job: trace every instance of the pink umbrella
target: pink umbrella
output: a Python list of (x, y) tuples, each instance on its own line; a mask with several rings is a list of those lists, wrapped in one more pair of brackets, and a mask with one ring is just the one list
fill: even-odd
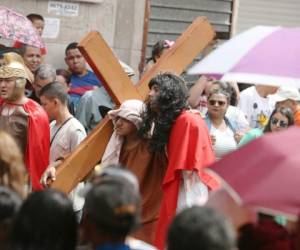
[(45, 47), (41, 39), (36, 30), (33, 26), (30, 20), (28, 20), (25, 16), (3, 6), (0, 6), (0, 38), (3, 38), (16, 41), (22, 42), (22, 43), (41, 48)]
[(260, 210), (273, 214), (283, 214), (288, 216), (292, 219), (296, 219), (300, 211), (300, 196), (298, 192), (300, 189), (300, 127), (293, 127), (281, 132), (270, 133), (247, 144), (238, 150), (226, 156), (214, 164), (209, 168), (224, 180), (224, 187), (232, 194), (236, 201), (242, 202), (243, 204), (252, 206)]
[(189, 74), (202, 74), (211, 75), (225, 81), (234, 81), (246, 83), (274, 85), (280, 86), (285, 85), (300, 87), (300, 66), (299, 62), (300, 54), (300, 28), (289, 28), (261, 26), (257, 26), (234, 37), (213, 51), (201, 61), (189, 70)]

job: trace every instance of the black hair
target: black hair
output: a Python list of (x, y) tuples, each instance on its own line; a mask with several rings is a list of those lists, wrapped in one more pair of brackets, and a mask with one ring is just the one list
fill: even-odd
[(51, 100), (55, 98), (59, 99), (63, 104), (67, 104), (68, 102), (68, 95), (64, 86), (58, 82), (56, 81), (54, 82), (50, 83), (42, 87), (39, 94), (41, 96), (39, 97), (44, 96), (48, 99)]
[(22, 202), (21, 198), (18, 194), (7, 187), (3, 186), (0, 186), (0, 222), (1, 224), (4, 220), (13, 218), (15, 214), (16, 214), (20, 207)]
[(36, 20), (40, 20), (44, 22), (44, 19), (42, 15), (34, 13), (30, 13), (32, 14), (28, 14), (27, 17), (32, 23)]
[(286, 107), (282, 107), (280, 108), (274, 109), (269, 118), (268, 122), (263, 131), (264, 133), (269, 132), (271, 132), (271, 118), (277, 113), (279, 113), (286, 117), (288, 120), (288, 126), (292, 126), (294, 123), (294, 118), (293, 113), (291, 109)]
[(28, 47), (31, 47), (39, 49), (35, 46), (33, 46), (26, 44), (22, 43), (21, 46), (16, 50), (18, 51), (14, 51), (17, 53), (23, 57), (24, 57), (24, 56), (26, 52)]
[(65, 51), (65, 55), (67, 55), (67, 52), (70, 50), (79, 48), (78, 47), (78, 43), (77, 42), (73, 42), (71, 43), (66, 47)]
[(19, 49), (19, 53), (23, 58), (25, 54), (28, 46), (29, 45), (25, 44), (21, 43), (23, 44), (19, 47), (21, 48), (17, 48)]
[(16, 215), (21, 205), (22, 201), (21, 197), (15, 192), (12, 190), (4, 186), (0, 186), (0, 236), (1, 234), (0, 247), (2, 249), (7, 249), (7, 245), (9, 237), (10, 237), (11, 229), (13, 223)]
[(62, 76), (65, 80), (68, 85), (70, 84), (71, 80), (71, 74), (68, 70), (62, 69), (57, 69), (56, 71), (56, 75), (58, 76)]
[(94, 180), (94, 184), (86, 196), (84, 208), (84, 217), (86, 218), (95, 225), (99, 234), (108, 236), (113, 241), (117, 241), (124, 238), (134, 229), (139, 225), (140, 217), (140, 198), (137, 179), (131, 172), (113, 165), (106, 168), (109, 171), (105, 171), (98, 178)]
[(46, 190), (31, 193), (24, 202), (16, 218), (12, 231), (10, 242), (10, 250), (74, 250), (76, 245), (77, 237), (77, 223), (76, 218), (71, 201), (69, 199), (66, 195), (58, 191), (50, 189), (44, 189)]
[(184, 210), (177, 215), (173, 221), (169, 229), (167, 242), (168, 244), (167, 250), (193, 250), (197, 249), (206, 250), (231, 250), (235, 248), (235, 235), (232, 227), (223, 216), (213, 209), (208, 207), (201, 207), (195, 206)]
[(152, 110), (151, 106), (153, 103), (149, 97), (146, 101), (146, 109), (141, 115), (143, 121), (141, 127), (137, 133), (142, 137), (147, 137), (152, 128), (154, 122), (155, 125), (152, 136), (150, 142), (150, 150), (155, 151), (164, 152), (165, 147), (168, 142), (171, 129), (176, 119), (181, 113), (183, 110), (188, 109), (188, 104), (187, 100), (188, 96), (188, 90), (185, 81), (180, 77), (171, 73), (161, 73), (152, 78), (148, 85), (151, 90), (152, 86), (157, 86), (159, 90), (159, 94), (155, 104), (159, 109), (158, 113)]
[(238, 250), (262, 250), (269, 249), (276, 250), (293, 249), (293, 238), (285, 227), (279, 224), (272, 218), (260, 218), (257, 223), (253, 224), (251, 223), (243, 225), (239, 230), (238, 235)]
[(160, 40), (154, 44), (151, 52), (151, 57), (146, 60), (147, 63), (152, 60), (155, 64), (156, 62), (156, 57), (160, 57), (162, 53), (165, 48), (170, 48), (170, 47), (166, 42), (165, 40)]
[(233, 106), (237, 106), (238, 102), (237, 98), (237, 94), (235, 89), (230, 83), (221, 81), (215, 81), (211, 83), (219, 86), (219, 87), (228, 93), (230, 98), (229, 100), (229, 104)]

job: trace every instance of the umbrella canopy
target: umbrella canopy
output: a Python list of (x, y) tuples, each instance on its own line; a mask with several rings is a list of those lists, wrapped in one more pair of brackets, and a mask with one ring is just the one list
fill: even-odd
[(16, 41), (22, 42), (22, 43), (41, 48), (45, 47), (41, 39), (36, 30), (33, 26), (30, 20), (28, 20), (25, 16), (3, 6), (0, 6), (0, 38), (3, 38)]
[(188, 74), (202, 74), (211, 75), (225, 81), (234, 81), (248, 83), (280, 86), (285, 85), (300, 87), (300, 66), (299, 62), (300, 54), (300, 28), (288, 28), (261, 26), (257, 26), (232, 38), (216, 49), (207, 56), (201, 61), (189, 70)]
[(300, 210), (300, 196), (298, 192), (300, 189), (300, 156), (299, 152), (300, 144), (300, 128), (293, 127), (281, 132), (270, 133), (259, 138), (247, 144), (238, 150), (225, 156), (219, 161), (213, 164), (210, 169), (223, 179), (225, 183), (224, 186), (233, 196), (237, 200), (241, 201), (243, 204), (252, 206), (260, 210), (274, 214), (283, 214), (288, 216), (292, 219), (296, 219)]

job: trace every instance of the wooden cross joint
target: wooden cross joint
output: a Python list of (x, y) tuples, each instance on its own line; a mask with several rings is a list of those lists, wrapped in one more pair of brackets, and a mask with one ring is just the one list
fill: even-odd
[[(130, 99), (137, 99), (144, 100), (148, 94), (148, 83), (157, 73), (169, 71), (180, 75), (183, 71), (202, 50), (213, 40), (215, 33), (212, 27), (205, 17), (198, 17), (176, 41), (175, 43), (141, 79), (137, 85), (135, 86), (122, 68), (118, 60), (104, 40), (98, 32), (91, 32), (79, 43), (79, 49), (116, 104), (119, 105), (124, 101)], [(57, 177), (52, 187), (68, 193), (88, 174), (101, 159), (105, 149), (113, 130), (112, 124), (106, 116), (99, 124), (88, 136), (64, 161), (59, 167), (57, 171)]]

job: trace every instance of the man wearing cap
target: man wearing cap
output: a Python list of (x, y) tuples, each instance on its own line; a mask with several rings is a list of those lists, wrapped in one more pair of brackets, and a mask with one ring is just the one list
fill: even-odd
[(25, 90), (26, 80), (31, 80), (26, 70), (26, 67), (21, 63), (22, 59), (18, 60), (11, 60), (12, 57), (8, 57), (4, 55), (6, 61), (5, 65), (0, 67), (0, 128), (13, 136), (23, 152), (25, 164), (29, 174), (31, 185), (33, 190), (37, 190), (42, 188), (39, 180), (49, 162), (49, 149), (50, 141), (49, 124), (47, 115), (40, 105), (29, 99), (25, 95)]
[(272, 98), (276, 104), (276, 108), (283, 107), (290, 108), (292, 111), (294, 115), (294, 124), (299, 126), (300, 124), (300, 103), (299, 105), (300, 98), (300, 94), (297, 88), (293, 87), (285, 86), (283, 86), (279, 88), (275, 94), (270, 96), (271, 100)]
[(84, 197), (86, 201), (83, 210), (83, 219), (81, 224), (83, 231), (84, 238), (92, 245), (92, 249), (128, 250), (133, 249), (126, 243), (126, 238), (135, 227), (139, 224), (140, 198), (137, 179), (129, 172), (123, 169), (118, 169), (112, 166), (111, 166), (100, 175), (94, 180), (94, 184)]

